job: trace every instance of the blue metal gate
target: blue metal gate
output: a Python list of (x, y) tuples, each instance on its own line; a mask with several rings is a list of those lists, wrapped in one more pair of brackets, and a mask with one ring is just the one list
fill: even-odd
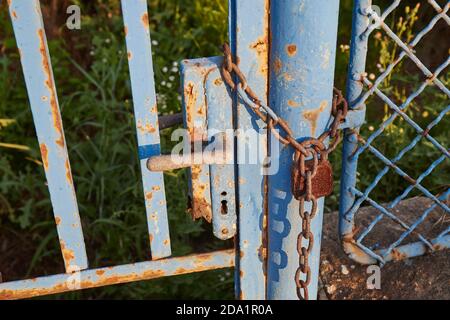
[[(340, 234), (344, 250), (354, 260), (364, 264), (385, 263), (392, 260), (401, 260), (450, 247), (450, 227), (444, 217), (449, 214), (448, 199), (449, 191), (448, 184), (441, 186), (431, 183), (427, 189), (422, 182), (434, 171), (443, 172), (448, 169), (449, 149), (434, 137), (432, 129), (444, 120), (450, 110), (449, 99), (450, 91), (445, 81), (445, 71), (450, 62), (449, 56), (434, 70), (430, 70), (420, 59), (415, 50), (424, 42), (429, 46), (436, 45), (425, 38), (440, 21), (448, 28), (450, 24), (448, 13), (450, 4), (449, 0), (442, 7), (436, 0), (420, 1), (420, 10), (431, 10), (434, 16), (408, 43), (394, 32), (395, 21), (386, 22), (400, 10), (401, 0), (394, 1), (381, 13), (379, 7), (375, 7), (377, 1), (361, 0), (355, 2), (353, 16), (353, 28), (350, 63), (348, 78), (348, 101), (351, 109), (365, 112), (368, 104), (372, 107), (376, 107), (375, 98), (390, 110), (377, 128), (372, 127), (364, 132), (365, 137), (357, 130), (347, 129), (345, 133), (343, 152), (343, 167), (340, 200)], [(378, 76), (366, 73), (366, 59), (369, 53), (368, 47), (371, 37), (386, 37), (398, 47), (400, 52), (391, 63), (381, 69)], [(435, 110), (436, 116), (423, 129), (408, 111), (414, 101), (420, 100), (426, 90), (432, 86), (444, 96), (442, 109)], [(400, 101), (391, 95), (384, 83), (386, 79), (400, 72), (399, 67), (408, 58), (416, 67), (416, 72), (423, 81), (418, 83), (410, 80), (408, 84), (414, 88)], [(383, 134), (396, 119), (400, 119), (415, 131), (416, 136), (404, 146), (399, 146), (396, 155), (387, 155), (375, 145), (378, 140), (389, 139), (389, 136)], [(414, 159), (411, 161), (430, 161), (429, 165), (424, 172), (417, 177), (412, 177), (402, 169), (401, 161), (411, 156), (411, 151), (420, 143), (425, 143), (436, 150), (438, 155), (434, 158)], [(431, 204), (420, 212), (409, 212), (407, 220), (397, 217), (395, 209), (400, 202), (414, 191), (419, 191), (424, 196), (431, 199)], [(390, 202), (384, 204), (370, 195), (383, 178), (388, 183), (393, 180), (393, 175), (400, 175), (408, 184), (403, 191), (396, 195), (389, 194)], [(367, 186), (359, 187), (357, 166), (359, 158), (381, 161), (384, 167)], [(418, 230), (436, 207), (443, 210), (444, 219), (435, 230)], [(369, 239), (376, 228), (388, 228), (395, 225), (400, 228), (396, 239), (387, 244), (384, 238)], [(371, 217), (363, 223), (358, 222), (358, 210), (363, 203), (367, 203), (378, 211), (377, 215)], [(380, 226), (382, 221), (388, 220), (386, 225)], [(448, 38), (441, 39), (448, 45)], [(369, 175), (367, 171), (360, 175)]]
[[(279, 1), (259, 0), (229, 0), (229, 42), (241, 75), (232, 80), (241, 82), (232, 91), (222, 73), (224, 66), (233, 62), (220, 57), (183, 60), (180, 65), (184, 127), (188, 130), (184, 147), (194, 149), (187, 157), (180, 157), (176, 163), (171, 156), (160, 154), (159, 118), (156, 102), (147, 0), (121, 0), (122, 4), (145, 204), (151, 255), (151, 261), (94, 269), (89, 269), (67, 149), (39, 0), (9, 0), (8, 4), (20, 55), (53, 208), (66, 273), (0, 284), (0, 299), (17, 299), (222, 268), (235, 267), (235, 293), (239, 299), (295, 299), (301, 282), (307, 285), (311, 299), (317, 297), (317, 290), (324, 197), (318, 198), (316, 204), (308, 200), (301, 205), (307, 210), (316, 211), (312, 220), (305, 225), (299, 214), (299, 204), (291, 191), (291, 168), (294, 161), (294, 150), (288, 146), (277, 146), (274, 131), (266, 131), (271, 125), (253, 115), (255, 109), (273, 119), (284, 118), (291, 131), (291, 140), (300, 142), (318, 138), (328, 131), (333, 119), (333, 89), (339, 4), (339, 0), (291, 0)], [(409, 44), (402, 42), (383, 21), (401, 2), (396, 1), (380, 16), (375, 13), (369, 0), (355, 0), (355, 6), (348, 91), (351, 109), (340, 128), (346, 128), (343, 155), (343, 171), (341, 187), (340, 229), (345, 251), (354, 259), (363, 263), (385, 262), (399, 256), (411, 256), (446, 247), (449, 243), (448, 228), (431, 241), (418, 234), (419, 243), (398, 247), (437, 205), (449, 213), (445, 201), (448, 191), (436, 196), (421, 185), (421, 181), (436, 167), (448, 159), (448, 150), (428, 133), (449, 111), (447, 106), (426, 129), (421, 129), (404, 111), (410, 102), (432, 83), (449, 96), (449, 91), (439, 79), (438, 74), (448, 66), (449, 58), (432, 74), (414, 54), (413, 48), (440, 18), (448, 23), (449, 2), (442, 9), (435, 0), (427, 1), (438, 13), (427, 28)], [(171, 258), (171, 247), (164, 185), (163, 171), (183, 167), (190, 168), (189, 189), (192, 214), (211, 222), (214, 235), (221, 240), (235, 238), (235, 249)], [(379, 89), (379, 83), (390, 73), (396, 64), (407, 55), (426, 76), (426, 81), (399, 107)], [(379, 26), (403, 50), (396, 61), (372, 84), (364, 72), (369, 34)], [(417, 137), (391, 161), (370, 143), (399, 115), (417, 131)], [(443, 153), (423, 175), (414, 180), (395, 163), (422, 139), (426, 139)], [(390, 211), (415, 187), (435, 202), (412, 226), (400, 220)], [(361, 127), (365, 112), (365, 102), (373, 94), (378, 96), (395, 112), (365, 142), (356, 130)], [(362, 240), (385, 214), (406, 230), (400, 238), (385, 250), (363, 245)], [(412, 184), (386, 208), (368, 194), (391, 168)], [(387, 165), (364, 192), (356, 189), (357, 159), (365, 151), (370, 151)], [(360, 206), (365, 200), (382, 212), (358, 237), (354, 217)], [(307, 229), (310, 255), (305, 257), (300, 236)], [(252, 135), (258, 136), (256, 158), (248, 149)], [(224, 153), (204, 152), (205, 148), (220, 143)], [(258, 100), (257, 106), (245, 93), (250, 86)], [(235, 137), (228, 138), (227, 129), (237, 132)], [(207, 156), (195, 162), (195, 156), (201, 153)], [(328, 136), (320, 142), (328, 146)]]

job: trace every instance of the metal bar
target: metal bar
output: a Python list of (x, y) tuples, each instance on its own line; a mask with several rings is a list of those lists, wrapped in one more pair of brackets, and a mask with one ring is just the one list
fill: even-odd
[[(351, 130), (345, 130), (343, 142), (341, 183), (340, 192), (339, 219), (339, 233), (343, 246), (344, 251), (353, 259), (357, 261), (372, 261), (374, 260), (370, 257), (355, 244), (354, 235), (354, 221), (345, 217), (355, 202), (355, 196), (350, 190), (356, 186), (357, 165), (358, 157), (351, 157), (358, 147), (358, 135)], [(361, 78), (365, 71), (368, 41), (368, 37), (363, 36), (369, 25), (369, 19), (365, 13), (367, 8), (371, 6), (371, 0), (355, 0), (353, 10), (352, 39), (350, 53), (350, 65), (348, 74), (347, 91), (347, 99), (349, 103), (349, 107), (353, 109), (358, 106), (357, 103), (363, 91), (363, 85)]]
[(160, 259), (171, 255), (170, 237), (169, 232), (163, 174), (159, 172), (149, 172), (146, 167), (146, 158), (160, 154), (160, 141), (154, 79), (149, 24), (147, 6), (147, 0), (121, 0), (128, 53), (129, 66), (137, 131), (138, 144), (140, 151), (140, 162), (143, 184), (149, 236), (152, 259)]
[[(411, 225), (410, 229), (405, 232), (394, 242), (390, 245), (382, 255), (386, 259), (385, 255), (386, 256), (390, 255), (400, 243), (418, 227), (427, 217), (435, 208), (437, 206), (434, 202), (434, 204), (424, 211), (424, 212), (420, 217), (420, 218), (416, 220), (413, 225)], [(439, 196), (439, 200), (444, 201), (446, 201), (450, 193), (450, 187), (446, 192)], [(387, 208), (390, 209), (391, 205)], [(440, 158), (443, 159), (443, 156)]]
[[(361, 242), (367, 235), (384, 216), (384, 214), (380, 214), (372, 221), (360, 235), (356, 241)], [(442, 156), (432, 163), (430, 167), (420, 175), (417, 181), (419, 183), (429, 175), (439, 164), (445, 160), (445, 156)], [(414, 187), (413, 185), (409, 185), (404, 191), (404, 192), (391, 202), (387, 207), (388, 210), (391, 210), (397, 206), (400, 202), (400, 201), (404, 199)], [(361, 199), (365, 200), (368, 196), (370, 192), (366, 190), (362, 196), (358, 198), (358, 201), (355, 201), (355, 205)], [(416, 221), (415, 226), (423, 220), (422, 218)], [(387, 172), (386, 167), (381, 171), (382, 173)], [(437, 205), (435, 203), (429, 208), (433, 208)], [(445, 198), (443, 199), (439, 196), (439, 200), (445, 200)], [(354, 208), (351, 209), (354, 210)]]
[(209, 145), (214, 144), (220, 146), (216, 149), (225, 148), (228, 152), (225, 153), (226, 157), (223, 164), (216, 164), (210, 165), (210, 176), (211, 196), (212, 214), (213, 234), (218, 238), (224, 240), (229, 239), (235, 236), (237, 227), (236, 214), (235, 182), (234, 149), (233, 112), (233, 101), (231, 93), (223, 81), (220, 71), (222, 60), (220, 61), (215, 69), (211, 70), (206, 77), (205, 83), (207, 104), (208, 108), (207, 115)]
[[(394, 261), (398, 261), (404, 259), (411, 258), (423, 255), (431, 251), (423, 242), (419, 241), (402, 246), (398, 247), (389, 252), (384, 258), (384, 262)], [(442, 236), (435, 239), (431, 241), (434, 251), (444, 250), (450, 248), (450, 235), (445, 235), (447, 236)], [(386, 253), (385, 251), (378, 252), (382, 255)]]
[[(426, 67), (414, 53), (412, 49), (406, 44), (391, 30), (371, 7), (366, 8), (366, 13), (371, 15), (369, 16), (374, 19), (376, 23), (376, 25), (381, 27), (394, 42), (401, 48), (416, 65), (432, 82), (448, 96), (450, 97), (450, 91), (438, 78), (434, 77), (433, 73)], [(444, 10), (447, 11), (450, 9), (450, 1), (445, 5)]]
[[(331, 113), (337, 35), (339, 0), (287, 0), (282, 2), (272, 0), (270, 13), (271, 21), (271, 34), (277, 35), (271, 38), (270, 69), (270, 104), (278, 115), (287, 121), (294, 133), (296, 139), (319, 136), (326, 129)], [(269, 177), (269, 242), (267, 294), (269, 299), (298, 299), (296, 292), (295, 274), (299, 266), (299, 258), (297, 250), (297, 237), (301, 230), (298, 201), (292, 197), (290, 186), (293, 150), (289, 145), (281, 148), (279, 157), (280, 161), (279, 171), (274, 175)], [(309, 264), (311, 268), (311, 283), (309, 287), (310, 299), (316, 299), (317, 295), (320, 249), (324, 198), (318, 200), (317, 216), (312, 220), (311, 229), (315, 239), (313, 249), (309, 257)], [(311, 209), (310, 203), (306, 201), (306, 211)], [(300, 279), (305, 280), (304, 274)]]
[[(391, 73), (395, 66), (399, 64), (406, 55), (406, 52), (402, 51), (398, 56), (392, 63), (388, 65), (385, 71), (381, 74), (379, 76), (374, 83), (373, 87), (368, 88), (368, 90), (362, 95), (360, 97), (357, 103), (353, 104), (356, 109), (360, 104), (365, 102), (374, 92), (375, 88), (377, 88), (386, 78)], [(442, 14), (447, 15), (445, 10), (438, 15), (433, 18), (427, 26), (418, 33), (415, 37), (408, 45), (410, 48), (414, 48), (420, 41), (423, 37), (429, 33), (440, 19)], [(363, 35), (359, 35), (367, 40), (369, 35), (367, 31)], [(404, 102), (408, 104), (416, 97), (414, 95), (413, 98), (409, 98)], [(425, 84), (429, 85), (432, 83), (428, 82)], [(435, 76), (437, 76), (436, 71), (435, 72)]]
[[(382, 122), (377, 130), (374, 131), (369, 137), (366, 144), (360, 147), (354, 152), (353, 157), (356, 158), (364, 151), (366, 150), (368, 144), (372, 143), (399, 115), (398, 113), (394, 112), (389, 116), (389, 118)], [(430, 85), (430, 81), (425, 81), (416, 91), (411, 94), (399, 108), (400, 110), (405, 111), (412, 102), (415, 99)], [(436, 77), (450, 64), (450, 57), (445, 62), (438, 67), (434, 73)], [(378, 78), (373, 85), (369, 90), (375, 91), (376, 87), (377, 87), (376, 83), (379, 78)]]
[[(264, 196), (266, 192), (266, 183), (262, 169), (264, 161), (267, 155), (267, 139), (264, 122), (255, 118), (253, 113), (243, 101), (238, 101), (235, 95), (235, 125), (237, 129), (236, 152), (238, 178), (237, 183), (238, 225), (239, 233), (237, 243), (235, 286), (236, 296), (242, 299), (262, 300), (266, 298), (266, 281), (265, 270), (266, 260), (265, 250), (267, 215)], [(246, 77), (249, 84), (265, 105), (267, 103), (268, 89), (268, 59), (269, 37), (269, 0), (229, 0), (229, 30), (230, 42), (233, 52), (238, 58), (238, 66)], [(257, 145), (250, 145), (246, 139), (249, 135), (259, 137)], [(249, 158), (255, 155), (257, 159), (252, 164)], [(255, 150), (259, 151), (249, 154), (249, 150)]]
[(160, 130), (163, 130), (183, 123), (183, 117), (182, 113), (178, 113), (174, 114), (162, 115), (158, 117), (159, 127)]
[(81, 271), (73, 274), (62, 274), (25, 280), (2, 283), (0, 283), (0, 300), (11, 299), (21, 299), (53, 294), (65, 292), (131, 282), (204, 271), (225, 268), (234, 266), (234, 250), (223, 250), (214, 252), (173, 258), (163, 259), (156, 261), (150, 261)]
[[(380, 90), (376, 88), (375, 92), (379, 98), (387, 104), (392, 110), (398, 114), (411, 126), (420, 134), (421, 134), (427, 139), (438, 149), (450, 159), (450, 152), (430, 135), (428, 132), (426, 132), (415, 122), (404, 112), (390, 99)], [(367, 85), (371, 86), (372, 84), (368, 79), (364, 78), (363, 80)]]
[(24, 1), (18, 0), (12, 0), (8, 3), (17, 43), (19, 50), (30, 103), (35, 125), (52, 204), (62, 253), (67, 273), (78, 271), (87, 268), (88, 264), (76, 197), (67, 149), (57, 95), (39, 1), (35, 0)]
[[(215, 68), (214, 58), (203, 58), (201, 59), (183, 60), (180, 65), (181, 69), (182, 99), (184, 126), (187, 131), (184, 148), (190, 150), (194, 145), (194, 149), (204, 141), (208, 141), (206, 132), (207, 126), (206, 94), (204, 85), (205, 79), (211, 68)], [(206, 221), (211, 222), (212, 217), (210, 185), (210, 170), (208, 164), (200, 165), (197, 163), (188, 170), (188, 185), (190, 197), (190, 205), (194, 219), (203, 217)]]
[(230, 159), (232, 159), (232, 155), (233, 149), (228, 149), (221, 141), (214, 143), (214, 147), (208, 146), (204, 149), (214, 149), (196, 152), (187, 155), (183, 154), (182, 155), (172, 154), (156, 156), (149, 158), (147, 162), (147, 169), (153, 172), (160, 172), (172, 170), (197, 166), (202, 165), (207, 165), (224, 164), (229, 163)]
[[(366, 189), (363, 196), (355, 200), (353, 205), (351, 209), (347, 212), (346, 216), (349, 220), (353, 218), (359, 208), (366, 198), (370, 193), (378, 184), (383, 177), (389, 172), (390, 167), (387, 164), (377, 175), (373, 181)], [(413, 141), (399, 152), (392, 160), (392, 163), (398, 163), (406, 153), (413, 149), (416, 144), (423, 138), (423, 135), (419, 133)], [(430, 131), (433, 127), (439, 123), (439, 122), (450, 109), (450, 105), (443, 109), (436, 118), (427, 126), (426, 131)], [(412, 183), (404, 192), (404, 193), (395, 200), (390, 206), (390, 208), (394, 208), (401, 200), (405, 198), (414, 187)], [(417, 183), (419, 183), (441, 162), (446, 158), (443, 154), (440, 161), (434, 163), (428, 170), (424, 172), (426, 174), (421, 176), (417, 179)], [(367, 142), (364, 146), (359, 147), (358, 150), (363, 148), (365, 149), (371, 144)]]

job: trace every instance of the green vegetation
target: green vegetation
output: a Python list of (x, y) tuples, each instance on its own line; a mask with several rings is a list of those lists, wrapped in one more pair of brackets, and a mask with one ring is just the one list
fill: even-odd
[[(66, 10), (53, 11), (52, 6), (44, 7), (47, 30), (55, 77), (90, 262), (92, 267), (146, 260), (149, 256), (146, 221), (137, 156), (135, 133), (123, 28), (119, 1), (78, 1), (83, 13), (82, 32), (66, 30), (63, 26)], [(52, 274), (63, 270), (53, 217), (19, 59), (5, 2), (0, 7), (0, 229), (18, 235), (32, 254), (22, 259), (27, 275)], [(219, 46), (227, 39), (227, 0), (151, 0), (149, 4), (159, 113), (179, 112), (179, 78), (176, 69), (178, 60), (220, 54)], [(233, 270), (223, 270), (206, 273), (162, 279), (65, 294), (66, 298), (233, 298)], [(213, 241), (209, 225), (202, 222), (193, 222), (185, 212), (187, 200), (186, 171), (181, 170), (165, 174), (172, 245), (175, 256), (226, 247), (232, 244)], [(396, 68), (402, 71), (388, 78), (382, 84), (383, 91), (399, 103), (419, 86), (424, 77), (406, 61)], [(424, 128), (448, 103), (447, 98), (434, 87), (430, 88), (408, 108), (408, 112)], [(340, 28), (336, 82), (338, 87), (344, 88), (347, 67), (351, 14), (351, 1), (342, 1)], [(392, 157), (416, 135), (413, 129), (398, 118), (376, 143), (376, 147)], [(381, 33), (374, 38), (368, 70), (376, 75), (398, 56), (399, 49)], [(414, 179), (440, 155), (424, 140), (399, 163)], [(417, 10), (404, 8), (392, 20), (392, 28), (402, 33), (402, 39), (410, 41), (423, 21), (417, 21)], [(391, 113), (380, 99), (372, 99), (368, 106), (368, 124), (364, 130), (364, 137)], [(384, 202), (404, 189), (405, 183), (390, 174), (389, 180), (383, 178), (373, 197)], [(383, 166), (380, 161), (364, 155), (359, 168), (361, 184), (367, 186)], [(448, 142), (448, 119), (431, 131), (432, 135), (445, 146)], [(445, 183), (443, 174), (434, 174), (424, 182), (426, 186), (440, 187)], [(162, 132), (163, 149), (170, 150), (170, 129)], [(328, 209), (337, 209), (336, 193), (327, 201)], [(337, 173), (340, 169), (340, 156), (337, 151), (332, 160)], [(440, 78), (449, 86), (448, 72)], [(3, 280), (11, 280), (9, 274), (5, 271)], [(18, 273), (12, 277), (24, 278), (25, 274)], [(439, 60), (443, 60), (448, 52), (444, 51)], [(61, 7), (69, 1), (61, 1)]]

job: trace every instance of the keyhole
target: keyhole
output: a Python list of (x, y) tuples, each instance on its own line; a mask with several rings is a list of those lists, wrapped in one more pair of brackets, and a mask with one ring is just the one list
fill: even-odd
[(228, 212), (227, 200), (222, 200), (221, 203), (221, 213), (224, 215), (226, 215)]

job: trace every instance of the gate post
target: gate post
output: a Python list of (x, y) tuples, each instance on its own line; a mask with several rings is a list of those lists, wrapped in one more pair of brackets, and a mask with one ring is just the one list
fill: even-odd
[[(308, 137), (318, 137), (325, 130), (330, 119), (332, 101), (339, 4), (339, 0), (286, 0), (284, 1), (271, 1), (270, 20), (270, 81), (269, 104), (279, 116), (287, 121), (298, 141)], [(291, 194), (291, 166), (293, 158), (293, 150), (291, 146), (280, 146), (280, 155), (270, 155), (279, 158), (279, 171), (269, 177), (268, 216), (268, 254), (267, 299), (297, 299), (295, 276), (299, 263), (299, 256), (297, 250), (297, 237), (301, 229), (301, 221), (298, 210), (298, 202)], [(316, 299), (317, 292), (324, 198), (318, 199), (318, 209), (316, 217), (312, 220), (311, 229), (315, 239), (313, 249), (309, 258), (312, 280), (308, 287), (310, 299)], [(311, 210), (310, 203), (306, 202), (305, 210)], [(305, 280), (303, 273), (300, 279)], [(274, 139), (273, 134), (269, 139)]]

